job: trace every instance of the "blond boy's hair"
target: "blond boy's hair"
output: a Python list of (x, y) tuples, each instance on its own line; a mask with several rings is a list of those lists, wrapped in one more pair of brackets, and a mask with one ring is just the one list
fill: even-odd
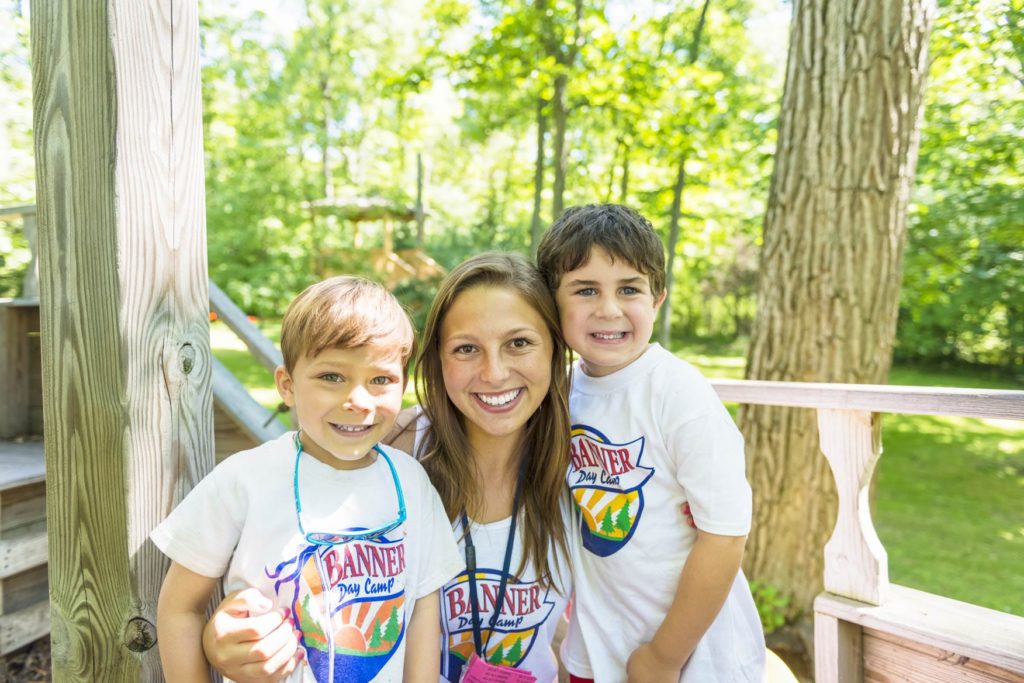
[(593, 248), (600, 247), (614, 260), (621, 259), (648, 278), (653, 296), (657, 298), (665, 290), (666, 272), (664, 246), (649, 220), (633, 209), (619, 204), (593, 204), (568, 208), (543, 236), (538, 248), (537, 262), (550, 290), (556, 290), (564, 274), (583, 266), (588, 262)]
[(354, 276), (338, 276), (329, 278), (308, 287), (291, 302), (282, 320), (281, 347), (285, 368), (290, 374), (301, 357), (314, 357), (326, 350), (334, 348), (353, 349), (373, 344), (393, 347), (402, 360), (403, 371), (407, 376), (409, 363), (415, 349), (415, 339), (412, 325), (406, 312), (396, 298), (380, 284)]

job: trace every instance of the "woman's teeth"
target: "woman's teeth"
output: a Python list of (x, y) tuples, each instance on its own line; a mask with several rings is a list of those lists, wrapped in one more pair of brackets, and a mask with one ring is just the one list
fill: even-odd
[(483, 402), (494, 407), (499, 407), (507, 404), (517, 398), (521, 391), (521, 389), (517, 389), (497, 394), (477, 394), (478, 398)]

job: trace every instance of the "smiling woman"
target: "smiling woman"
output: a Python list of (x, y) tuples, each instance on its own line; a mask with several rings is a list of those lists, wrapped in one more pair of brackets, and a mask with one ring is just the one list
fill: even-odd
[[(441, 588), (441, 681), (458, 681), (467, 667), (479, 661), (529, 672), (539, 681), (552, 683), (559, 671), (551, 645), (572, 588), (567, 532), (569, 504), (563, 477), (568, 467), (569, 443), (567, 349), (560, 335), (554, 299), (535, 267), (519, 255), (494, 253), (475, 256), (457, 267), (443, 281), (426, 320), (416, 386), (420, 406), (404, 411), (395, 432), (383, 440), (418, 457), (440, 496), (466, 565)], [(206, 649), (210, 661), (230, 679), (243, 683), (293, 671), (301, 657), (291, 634), (292, 622), (280, 613), (238, 619), (241, 609), (256, 615), (251, 594), (226, 598), (207, 628)], [(352, 369), (329, 368), (331, 379), (352, 373)], [(309, 372), (313, 382), (324, 382), (324, 372)], [(255, 633), (266, 634), (261, 640), (252, 640)]]

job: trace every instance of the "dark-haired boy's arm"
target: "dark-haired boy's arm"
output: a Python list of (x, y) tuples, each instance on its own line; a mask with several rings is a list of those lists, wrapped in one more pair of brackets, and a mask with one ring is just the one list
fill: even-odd
[(642, 644), (634, 650), (627, 663), (628, 683), (678, 683), (681, 670), (723, 606), (740, 567), (747, 536), (723, 536), (697, 530), (698, 537), (684, 565), (673, 601), (661, 625), (650, 642)]

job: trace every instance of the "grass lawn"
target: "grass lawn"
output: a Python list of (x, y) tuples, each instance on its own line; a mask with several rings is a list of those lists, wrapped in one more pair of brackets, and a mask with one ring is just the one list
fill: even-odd
[[(1024, 422), (889, 414), (883, 418), (883, 454), (876, 470), (875, 527), (888, 553), (891, 582), (1024, 616), (1024, 492)], [(891, 371), (890, 384), (1024, 390), (1024, 385), (984, 372), (968, 370), (937, 371), (897, 366)], [(745, 363), (741, 344), (727, 348), (688, 343), (674, 350), (713, 378), (742, 378)]]
[[(877, 469), (875, 525), (888, 554), (890, 581), (904, 585), (1024, 616), (1024, 488), (1024, 422), (919, 416), (887, 415), (883, 421), (884, 452)], [(256, 363), (239, 340), (221, 323), (210, 325), (214, 355), (243, 382), (258, 401), (272, 410), (279, 402), (271, 374)], [(933, 371), (911, 368), (893, 368), (890, 383), (908, 385), (1024, 389), (1024, 385), (989, 374), (969, 370)], [(698, 366), (709, 377), (742, 378), (745, 362), (742, 342), (729, 345), (687, 344), (675, 348), (676, 353)], [(266, 335), (277, 342), (278, 324), (260, 325)], [(407, 405), (415, 400), (410, 388), (406, 395)]]

